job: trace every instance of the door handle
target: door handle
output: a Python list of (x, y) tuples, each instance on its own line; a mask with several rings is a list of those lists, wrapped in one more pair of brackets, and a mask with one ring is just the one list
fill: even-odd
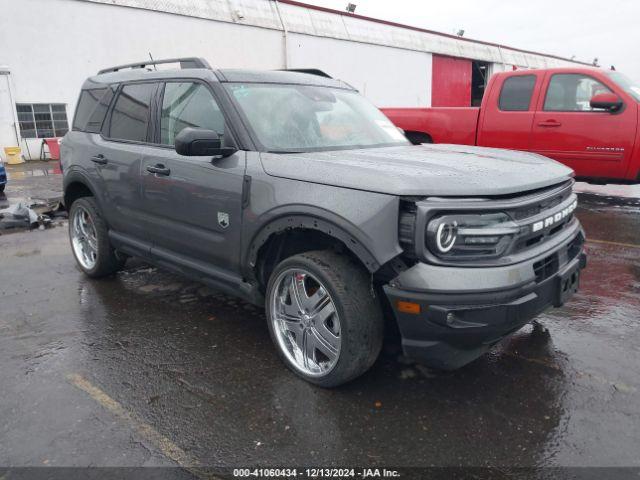
[(108, 159), (101, 154), (94, 156), (89, 159), (94, 163), (101, 165), (104, 165), (108, 163)]
[(559, 127), (563, 124), (562, 123), (554, 120), (546, 120), (548, 121), (543, 121), (538, 123), (538, 126), (543, 127)]
[(157, 164), (153, 166), (146, 166), (146, 170), (150, 173), (166, 176), (170, 175), (170, 169), (165, 167), (163, 164)]

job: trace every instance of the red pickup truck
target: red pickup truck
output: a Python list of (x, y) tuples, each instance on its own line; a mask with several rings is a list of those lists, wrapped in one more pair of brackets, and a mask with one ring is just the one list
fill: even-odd
[(591, 182), (640, 183), (640, 84), (633, 82), (621, 73), (594, 68), (559, 68), (555, 69), (524, 70), (494, 74), (488, 83), (481, 107), (399, 108), (383, 108), (384, 113), (402, 130), (413, 143), (451, 143), (531, 151), (557, 160), (574, 169), (578, 178)]

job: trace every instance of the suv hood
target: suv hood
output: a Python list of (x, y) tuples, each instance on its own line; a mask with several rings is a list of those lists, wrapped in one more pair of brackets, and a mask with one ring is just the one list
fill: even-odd
[(264, 170), (267, 174), (278, 177), (328, 185), (402, 196), (479, 196), (512, 194), (549, 186), (570, 178), (573, 174), (572, 170), (557, 162), (540, 155), (524, 152), (479, 147), (437, 144), (431, 145), (406, 146), (292, 154), (261, 153)]

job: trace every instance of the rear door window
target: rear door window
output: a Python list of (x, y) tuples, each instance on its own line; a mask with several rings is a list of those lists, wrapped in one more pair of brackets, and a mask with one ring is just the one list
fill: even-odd
[(148, 137), (148, 132), (150, 113), (151, 100), (155, 92), (157, 85), (154, 83), (146, 83), (142, 84), (136, 84), (124, 85), (117, 98), (111, 116), (108, 136), (113, 139), (141, 142), (146, 142)]
[(225, 132), (225, 122), (221, 111), (211, 92), (203, 84), (191, 82), (171, 82), (166, 84), (164, 92), (160, 124), (161, 136), (161, 143), (165, 145), (173, 145), (176, 137), (183, 129), (189, 127), (213, 130), (222, 137)]
[(532, 97), (536, 82), (536, 75), (519, 75), (507, 78), (503, 84), (499, 99), (499, 109), (503, 111), (528, 111), (530, 107)]
[(106, 115), (109, 106), (113, 97), (114, 91), (111, 87), (82, 90), (79, 100), (73, 124), (73, 130), (82, 131), (92, 133), (99, 133)]

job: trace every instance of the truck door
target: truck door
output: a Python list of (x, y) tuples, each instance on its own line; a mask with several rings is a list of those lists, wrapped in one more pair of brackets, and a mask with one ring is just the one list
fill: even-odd
[(636, 126), (636, 111), (627, 105), (615, 113), (591, 108), (590, 101), (595, 94), (615, 92), (612, 84), (607, 85), (593, 76), (583, 73), (555, 73), (547, 75), (544, 81), (544, 92), (539, 101), (534, 121), (531, 150), (559, 161), (574, 169), (577, 177), (608, 178), (621, 178), (625, 175), (632, 152)]
[(496, 75), (482, 105), (478, 127), (478, 133), (477, 144), (481, 146), (519, 150), (528, 150), (530, 146), (531, 132), (535, 111), (535, 104), (537, 99), (542, 77), (540, 73), (524, 71), (512, 73)]
[(228, 157), (214, 159), (210, 156), (181, 156), (174, 149), (175, 137), (186, 127), (202, 128), (215, 131), (223, 137), (229, 134), (222, 112), (212, 92), (206, 84), (192, 80), (168, 81), (160, 92), (157, 136), (155, 145), (147, 150), (143, 161), (142, 202), (148, 221), (150, 235), (153, 239), (153, 255), (160, 261), (172, 258), (173, 262), (198, 265), (202, 269), (214, 269), (229, 272), (237, 271), (239, 261), (242, 208), (242, 197), (245, 168), (245, 153), (240, 151)]
[(95, 166), (104, 194), (105, 214), (111, 229), (117, 233), (124, 235), (131, 241), (147, 243), (149, 238), (140, 196), (141, 180), (141, 163), (148, 144), (151, 105), (158, 83), (141, 83), (125, 84), (119, 91), (108, 119), (104, 123), (101, 136), (96, 136), (95, 144), (91, 150), (91, 160)]

